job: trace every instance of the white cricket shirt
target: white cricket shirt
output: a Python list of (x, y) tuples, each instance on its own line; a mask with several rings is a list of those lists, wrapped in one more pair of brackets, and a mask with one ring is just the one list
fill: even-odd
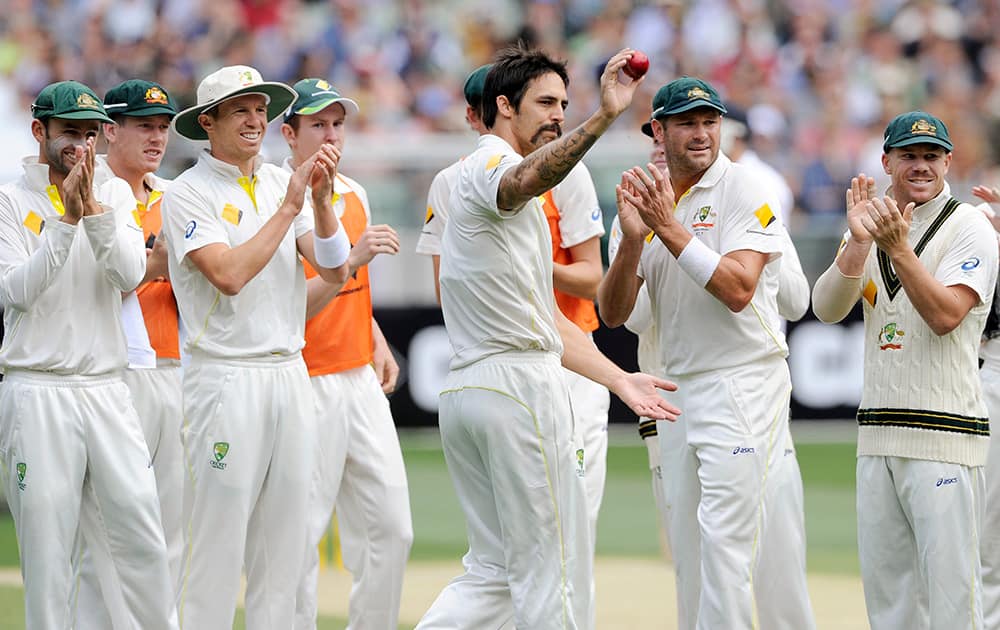
[[(694, 282), (659, 239), (654, 238), (643, 250), (637, 273), (647, 284), (660, 338), (659, 346), (667, 376), (677, 377), (752, 363), (770, 356), (787, 356), (787, 348), (781, 328), (776, 302), (778, 265), (766, 264), (752, 300), (740, 313), (734, 313), (705, 289)], [(761, 187), (746, 168), (734, 163), (720, 151), (717, 159), (696, 184), (683, 195), (675, 207), (675, 216), (693, 236), (722, 255), (739, 250), (750, 250), (769, 254), (773, 263), (782, 250), (784, 229), (779, 218), (774, 192)]]
[(416, 253), (426, 255), (441, 255), (441, 240), (448, 218), (450, 197), (452, 192), (457, 186), (462, 159), (437, 172), (429, 188), (426, 212), (421, 232), (416, 248)]
[(84, 218), (75, 227), (61, 222), (62, 204), (58, 192), (49, 183), (48, 167), (32, 157), (24, 159), (24, 173), (18, 180), (0, 187), (0, 299), (4, 308), (5, 335), (0, 353), (0, 363), (5, 369), (16, 368), (53, 372), (58, 374), (94, 376), (110, 373), (127, 367), (126, 342), (120, 322), (122, 293), (134, 290), (144, 275), (146, 258), (142, 232), (134, 218), (135, 202), (128, 184), (116, 177), (95, 188), (95, 194), (105, 213)]
[(253, 179), (243, 176), (237, 167), (213, 158), (206, 149), (196, 164), (175, 179), (164, 196), (162, 206), (164, 231), (167, 236), (170, 276), (187, 336), (185, 350), (189, 353), (201, 353), (221, 358), (257, 358), (298, 353), (304, 345), (305, 308), (305, 274), (297, 250), (296, 239), (313, 230), (312, 212), (307, 199), (271, 260), (236, 296), (226, 296), (213, 285), (187, 257), (187, 253), (217, 242), (235, 248), (252, 238), (277, 210), (284, 198), (290, 175), (278, 166), (263, 163), (260, 157), (256, 158)]
[(552, 267), (551, 235), (539, 198), (534, 198), (515, 210), (500, 210), (497, 205), (497, 191), (504, 173), (523, 160), (506, 141), (492, 134), (480, 136), (476, 151), (462, 161), (457, 186), (449, 200), (450, 212), (442, 240), (440, 277), (442, 310), (454, 354), (450, 365), (454, 370), (500, 352), (534, 350), (562, 355), (562, 343), (555, 324)]

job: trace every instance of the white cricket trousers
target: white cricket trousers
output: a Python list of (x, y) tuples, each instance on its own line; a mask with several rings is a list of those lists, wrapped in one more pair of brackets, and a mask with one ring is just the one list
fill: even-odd
[[(124, 371), (123, 379), (129, 389), (133, 405), (137, 412), (147, 447), (152, 459), (172, 585), (176, 585), (179, 575), (183, 541), (181, 528), (184, 475), (183, 452), (180, 439), (180, 429), (182, 413), (181, 371), (179, 366), (165, 366), (152, 369), (129, 369)], [(122, 610), (110, 614), (101, 592), (91, 554), (78, 535), (81, 554), (77, 569), (79, 586), (75, 604), (75, 630), (106, 630), (112, 627), (112, 618), (118, 620), (113, 627), (120, 627)]]
[(857, 491), (858, 539), (861, 575), (871, 630), (980, 630), (983, 626), (981, 567), (979, 553), (981, 521), (985, 500), (984, 468), (949, 463), (896, 457), (860, 456), (857, 463)]
[(465, 573), (446, 586), (418, 625), (418, 630), (480, 630), (500, 627), (511, 620), (518, 630), (576, 630), (588, 627), (592, 567), (582, 465), (575, 451), (573, 417), (558, 356), (540, 352), (506, 352), (450, 372), (441, 399), (439, 418), (444, 455), (467, 522), (469, 550), (463, 559)]
[(26, 629), (59, 630), (72, 627), (71, 594), (73, 583), (71, 561), (78, 530), (91, 553), (101, 588), (124, 612), (124, 630), (178, 629), (153, 469), (140, 424), (120, 374), (98, 377), (64, 376), (9, 368), (0, 392), (0, 452), (4, 486), (17, 532), (25, 591)]
[[(761, 362), (684, 377), (667, 377), (678, 384), (677, 392), (663, 392), (663, 396), (685, 412), (678, 422), (658, 422), (667, 532), (675, 566), (678, 607), (678, 627), (682, 630), (749, 630), (754, 627), (755, 584), (753, 579), (764, 530), (766, 489), (781, 459), (788, 439), (788, 409), (791, 386), (786, 362), (778, 356)], [(799, 567), (791, 567), (773, 579), (792, 579)]]
[(607, 469), (608, 429), (608, 415), (610, 404), (610, 393), (605, 387), (577, 373), (564, 369), (564, 378), (569, 390), (573, 417), (575, 421), (577, 435), (584, 449), (584, 481), (591, 537), (590, 541), (592, 553), (596, 544), (596, 529), (605, 486)]
[(247, 360), (222, 360), (195, 355), (184, 371), (184, 424), (181, 432), (187, 467), (183, 511), (187, 538), (178, 593), (178, 612), (183, 630), (215, 630), (232, 627), (240, 584), (241, 568), (246, 570), (246, 630), (276, 630), (294, 627), (296, 589), (301, 575), (306, 539), (307, 502), (315, 459), (316, 435), (315, 410), (309, 377), (300, 354), (289, 357)]
[(816, 628), (806, 577), (806, 543), (803, 486), (799, 464), (790, 432), (787, 432), (787, 439), (767, 483), (764, 506), (765, 517), (754, 581), (755, 600), (761, 630), (812, 630)]
[[(578, 446), (582, 445), (584, 462), (584, 485), (588, 518), (590, 555), (594, 556), (596, 549), (597, 525), (606, 481), (608, 438), (608, 415), (610, 404), (610, 393), (605, 387), (583, 376), (564, 368), (563, 373), (569, 390), (573, 416), (575, 423)], [(587, 625), (591, 627), (596, 626), (596, 583), (591, 571), (590, 597), (591, 605)]]
[(987, 360), (980, 372), (983, 394), (988, 410), (991, 431), (989, 451), (985, 468), (986, 497), (980, 544), (982, 572), (984, 628), (988, 630), (1000, 630), (1000, 438), (995, 434), (1000, 428), (1000, 365)]
[(309, 529), (304, 568), (297, 595), (295, 630), (315, 630), (317, 613), (318, 545), (330, 522), (335, 504), (345, 567), (352, 573), (353, 585), (350, 597), (348, 629), (353, 630), (396, 630), (405, 568), (413, 538), (407, 480), (399, 442), (388, 401), (371, 366), (367, 365), (338, 373), (312, 377), (319, 437), (316, 466), (312, 481), (308, 523)]

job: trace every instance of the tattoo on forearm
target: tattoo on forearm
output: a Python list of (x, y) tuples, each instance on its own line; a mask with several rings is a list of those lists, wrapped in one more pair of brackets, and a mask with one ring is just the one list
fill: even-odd
[[(600, 136), (586, 130), (582, 125), (563, 138), (552, 142), (529, 154), (516, 169), (513, 180), (513, 190), (509, 190), (510, 196), (534, 196), (542, 194), (560, 182), (594, 144)], [(524, 190), (529, 184), (532, 190)]]

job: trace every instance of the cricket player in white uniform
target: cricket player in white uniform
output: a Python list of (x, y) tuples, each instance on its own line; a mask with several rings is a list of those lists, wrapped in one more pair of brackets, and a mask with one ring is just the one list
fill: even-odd
[(777, 264), (768, 264), (781, 255), (783, 232), (772, 191), (761, 190), (749, 172), (732, 163), (718, 148), (724, 107), (713, 87), (700, 79), (684, 76), (663, 86), (654, 97), (651, 127), (655, 138), (663, 142), (670, 179), (652, 164), (648, 173), (638, 168), (627, 170), (617, 191), (622, 234), (620, 248), (599, 290), (600, 313), (609, 326), (625, 322), (641, 288), (647, 283), (666, 377), (678, 381), (678, 391), (666, 397), (686, 411), (683, 424), (659, 423), (662, 471), (670, 521), (668, 529), (677, 577), (679, 628), (754, 628), (754, 569), (766, 515), (764, 497), (769, 476), (782, 457), (787, 440), (790, 381), (777, 304)]
[[(170, 275), (187, 335), (186, 349), (191, 358), (184, 372), (184, 422), (182, 436), (188, 470), (184, 502), (186, 546), (178, 595), (178, 614), (185, 630), (205, 630), (232, 627), (242, 568), (247, 574), (246, 605), (248, 630), (270, 630), (294, 626), (296, 591), (303, 564), (309, 489), (315, 463), (316, 428), (312, 392), (302, 355), (306, 297), (302, 256), (326, 280), (335, 284), (346, 281), (349, 243), (331, 207), (333, 181), (339, 150), (327, 144), (292, 174), (262, 162), (259, 152), (266, 125), (293, 103), (297, 93), (285, 84), (264, 82), (254, 68), (230, 65), (207, 76), (198, 87), (198, 104), (178, 114), (171, 123), (178, 133), (192, 140), (208, 139), (211, 147), (200, 154), (197, 164), (175, 179), (164, 196), (163, 209)], [(315, 225), (305, 198), (306, 186), (311, 186)]]
[[(341, 287), (329, 284), (307, 267), (307, 318), (304, 357), (313, 387), (319, 427), (319, 461), (313, 478), (305, 563), (297, 594), (296, 630), (315, 630), (317, 609), (318, 546), (329, 525), (336, 504), (343, 561), (354, 578), (350, 599), (348, 627), (352, 630), (393, 630), (397, 629), (404, 570), (413, 538), (406, 473), (397, 434), (386, 396), (394, 388), (398, 367), (373, 317), (368, 265), (377, 254), (395, 255), (399, 248), (398, 234), (388, 225), (372, 225), (367, 193), (360, 184), (337, 171), (333, 194), (333, 208), (353, 245), (349, 259), (350, 279)], [(290, 173), (326, 143), (343, 150), (346, 131), (347, 108), (357, 113), (357, 102), (340, 95), (326, 80), (305, 78), (293, 86), (299, 97), (284, 117), (282, 131), (292, 154), (283, 167)]]
[(869, 622), (873, 630), (908, 628), (967, 630), (983, 627), (980, 545), (985, 494), (983, 467), (989, 446), (989, 422), (977, 372), (979, 343), (997, 282), (998, 252), (996, 236), (984, 214), (952, 197), (946, 180), (953, 149), (945, 123), (927, 112), (913, 111), (895, 117), (885, 129), (882, 164), (891, 181), (890, 195), (879, 198), (872, 178), (858, 175), (847, 194), (849, 230), (832, 266), (818, 279), (813, 292), (813, 311), (823, 322), (838, 322), (861, 299), (865, 326), (864, 388), (858, 418), (857, 506), (859, 556)]
[(492, 133), (481, 136), (477, 150), (463, 160), (442, 243), (440, 280), (443, 313), (454, 352), (447, 386), (441, 397), (440, 425), (445, 456), (467, 523), (470, 549), (463, 560), (467, 571), (447, 585), (418, 625), (419, 630), (497, 628), (511, 621), (520, 630), (588, 628), (591, 613), (589, 532), (583, 486), (582, 454), (574, 446), (574, 418), (560, 362), (609, 388), (641, 415), (673, 419), (680, 412), (656, 394), (656, 387), (670, 388), (673, 384), (641, 373), (627, 374), (601, 355), (587, 337), (554, 306), (551, 237), (538, 197), (560, 181), (630, 103), (638, 82), (620, 83), (617, 76), (633, 52), (627, 48), (612, 57), (601, 76), (601, 107), (584, 124), (556, 140), (564, 115), (567, 79), (565, 66), (538, 52), (514, 48), (500, 53), (485, 82), (482, 119)]
[(46, 86), (33, 103), (32, 133), (40, 145), (39, 158), (25, 158), (23, 177), (0, 188), (0, 301), (4, 307), (5, 335), (0, 360), (6, 376), (0, 395), (0, 457), (5, 492), (17, 530), (25, 590), (26, 629), (71, 628), (72, 556), (78, 531), (89, 548), (105, 598), (123, 614), (116, 627), (126, 630), (178, 628), (153, 472), (139, 420), (121, 375), (127, 364), (126, 343), (120, 324), (122, 293), (132, 291), (144, 276), (145, 258), (141, 232), (132, 215), (134, 200), (125, 182), (112, 179), (99, 188), (94, 187), (94, 144), (101, 122), (110, 122), (97, 96), (83, 84), (67, 81)]
[[(603, 273), (599, 240), (604, 234), (603, 217), (590, 174), (583, 162), (578, 162), (562, 182), (541, 196), (552, 237), (554, 285), (557, 307), (588, 336), (600, 325), (593, 301)], [(596, 544), (596, 527), (606, 479), (607, 430), (610, 395), (606, 388), (570, 370), (565, 371), (584, 455), (585, 482), (592, 549)], [(438, 278), (441, 235), (447, 222), (449, 196), (455, 187), (461, 159), (436, 175), (430, 187), (425, 222), (417, 246), (417, 253), (434, 256), (435, 290), (440, 293)], [(475, 130), (486, 133), (481, 121), (482, 94), (486, 76), (491, 66), (487, 64), (472, 72), (464, 86), (468, 122)]]
[[(984, 513), (980, 547), (982, 569), (984, 628), (991, 629), (1000, 628), (1000, 454), (1000, 440), (991, 435), (990, 445), (984, 470), (986, 483), (986, 505)], [(985, 328), (979, 354), (981, 361), (980, 376), (984, 398), (991, 421), (1000, 420), (1000, 298), (995, 291), (993, 302)], [(973, 194), (983, 200), (977, 207), (988, 218), (995, 229), (1000, 233), (1000, 188), (983, 185), (973, 187)]]
[[(104, 132), (108, 142), (108, 155), (96, 157), (95, 181), (101, 184), (117, 176), (128, 183), (136, 200), (133, 214), (147, 244), (146, 272), (138, 288), (123, 297), (122, 321), (127, 343), (129, 366), (123, 375), (139, 417), (153, 465), (171, 574), (171, 584), (176, 584), (183, 546), (181, 519), (184, 474), (183, 453), (179, 435), (181, 420), (181, 383), (178, 340), (178, 319), (176, 303), (166, 275), (166, 247), (163, 239), (154, 250), (148, 245), (160, 230), (160, 202), (167, 182), (153, 174), (158, 169), (168, 142), (170, 121), (176, 113), (175, 104), (161, 85), (133, 78), (112, 88), (105, 95), (105, 109), (115, 123), (104, 123)], [(89, 552), (84, 548), (79, 567), (79, 586), (74, 604), (76, 630), (112, 628), (112, 618), (120, 619), (121, 611), (113, 611), (111, 618), (103, 601)]]

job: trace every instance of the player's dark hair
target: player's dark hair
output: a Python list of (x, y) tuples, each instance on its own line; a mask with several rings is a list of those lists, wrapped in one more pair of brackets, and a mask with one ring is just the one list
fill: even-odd
[(498, 113), (497, 96), (504, 95), (517, 112), (530, 80), (554, 71), (568, 87), (569, 79), (565, 62), (555, 60), (539, 49), (527, 49), (521, 45), (504, 49), (497, 54), (493, 65), (486, 77), (482, 99), (482, 119), (487, 128), (493, 128)]

